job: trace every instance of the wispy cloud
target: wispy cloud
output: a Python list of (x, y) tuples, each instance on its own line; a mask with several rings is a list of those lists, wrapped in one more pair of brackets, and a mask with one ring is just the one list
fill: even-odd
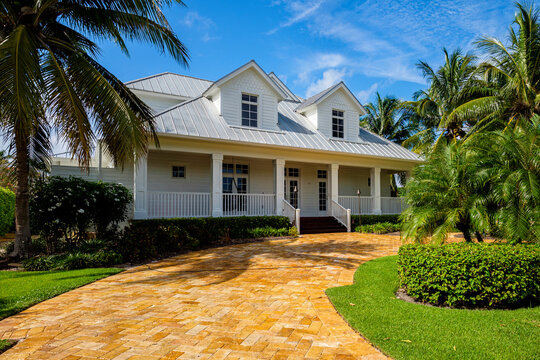
[(366, 90), (362, 90), (357, 93), (357, 97), (360, 102), (363, 103), (367, 102), (372, 95), (376, 92), (379, 86), (379, 84), (378, 83), (374, 83)]
[(342, 81), (347, 74), (347, 71), (344, 69), (329, 69), (324, 71), (321, 78), (311, 83), (308, 88), (306, 92), (306, 97), (309, 97), (324, 90), (341, 81)]
[[(318, 10), (322, 4), (322, 0), (318, 1), (310, 1), (306, 2), (298, 1), (293, 1), (286, 4), (294, 15), (292, 16), (286, 21), (282, 23), (277, 27), (268, 31), (267, 34), (270, 35), (275, 33), (280, 29), (288, 27), (297, 23), (307, 18)], [(284, 3), (280, 1), (273, 4), (274, 5), (281, 5)]]
[(211, 34), (217, 26), (213, 20), (207, 17), (201, 16), (198, 12), (194, 11), (189, 11), (182, 20), (181, 23), (185, 26), (189, 28), (194, 28), (198, 30), (201, 34), (201, 41), (207, 42), (213, 40), (219, 39), (219, 36), (213, 35)]

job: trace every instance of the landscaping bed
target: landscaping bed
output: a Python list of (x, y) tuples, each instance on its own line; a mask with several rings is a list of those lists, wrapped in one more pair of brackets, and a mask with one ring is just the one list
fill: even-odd
[(360, 266), (355, 274), (353, 285), (328, 289), (327, 294), (337, 310), (353, 328), (386, 354), (396, 359), (465, 359), (469, 360), (500, 359), (538, 359), (538, 343), (540, 343), (540, 307), (505, 310), (496, 309), (490, 310), (451, 309), (410, 303), (396, 298), (395, 294), (399, 286), (397, 271), (397, 256), (391, 256), (370, 261)]

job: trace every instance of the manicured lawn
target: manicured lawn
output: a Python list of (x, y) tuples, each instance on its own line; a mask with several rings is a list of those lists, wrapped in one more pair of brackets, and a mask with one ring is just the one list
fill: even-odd
[(117, 273), (123, 270), (115, 268), (97, 268), (93, 269), (88, 269), (64, 271), (45, 272), (26, 272), (0, 271), (0, 319), (4, 318), (19, 312), (35, 304), (91, 282)]
[(468, 359), (540, 359), (540, 307), (511, 310), (478, 310), (444, 309), (409, 303), (396, 299), (394, 294), (398, 287), (397, 270), (397, 256), (390, 256), (374, 260), (360, 266), (356, 272), (354, 285), (328, 289), (327, 294), (336, 308), (350, 325), (386, 354), (396, 359)]

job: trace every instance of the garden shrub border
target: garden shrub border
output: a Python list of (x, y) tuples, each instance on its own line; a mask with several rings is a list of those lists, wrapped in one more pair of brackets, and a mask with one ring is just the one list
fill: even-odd
[(455, 243), (442, 245), (428, 245), (410, 244), (402, 246), (399, 251), (398, 268), (400, 287), (410, 296), (416, 300), (438, 306), (469, 308), (512, 308), (535, 305), (540, 297), (540, 245), (476, 244)]
[(371, 225), (379, 223), (383, 223), (387, 222), (393, 224), (400, 224), (400, 217), (399, 213), (394, 215), (351, 215), (351, 224), (353, 229), (357, 229), (355, 228), (362, 225)]
[(15, 194), (10, 190), (6, 188), (0, 187), (0, 237), (6, 233), (13, 227), (15, 216)]

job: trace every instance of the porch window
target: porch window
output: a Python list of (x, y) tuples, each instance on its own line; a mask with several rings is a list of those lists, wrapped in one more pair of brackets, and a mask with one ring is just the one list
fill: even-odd
[(337, 138), (344, 138), (344, 112), (339, 110), (332, 110), (332, 137)]
[(325, 170), (318, 170), (317, 173), (317, 177), (320, 179), (326, 179), (327, 177), (327, 171)]
[(319, 184), (319, 211), (326, 211), (327, 209), (327, 185), (326, 181), (320, 181)]
[(258, 111), (258, 96), (246, 94), (242, 94), (242, 126), (257, 127)]
[(172, 177), (175, 178), (185, 178), (185, 167), (183, 166), (172, 166)]

